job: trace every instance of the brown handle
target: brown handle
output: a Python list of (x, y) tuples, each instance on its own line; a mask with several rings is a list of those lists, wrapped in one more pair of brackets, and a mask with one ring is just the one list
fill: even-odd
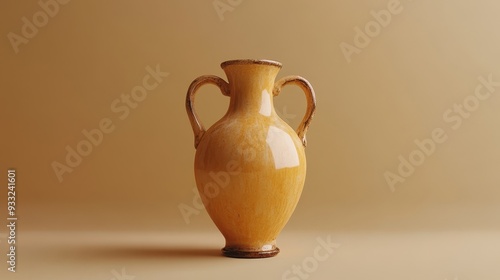
[(273, 96), (278, 96), (285, 85), (290, 84), (295, 84), (299, 86), (304, 92), (306, 96), (307, 102), (307, 107), (306, 112), (299, 126), (296, 131), (304, 146), (305, 147), (307, 145), (306, 134), (311, 121), (314, 116), (316, 108), (316, 100), (315, 93), (310, 83), (305, 79), (299, 76), (287, 76), (282, 78), (276, 82), (273, 91)]
[(203, 125), (199, 120), (198, 116), (195, 111), (194, 108), (195, 93), (202, 85), (207, 84), (213, 84), (217, 86), (221, 91), (224, 96), (229, 96), (229, 84), (221, 78), (217, 76), (209, 75), (205, 75), (197, 78), (192, 82), (188, 89), (186, 97), (186, 109), (193, 131), (195, 139), (194, 144), (196, 149), (203, 136), (206, 130)]

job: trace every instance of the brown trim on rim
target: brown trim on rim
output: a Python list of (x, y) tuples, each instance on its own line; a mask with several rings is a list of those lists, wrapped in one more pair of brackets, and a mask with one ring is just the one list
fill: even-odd
[(263, 59), (262, 60), (252, 59), (239, 59), (237, 60), (229, 60), (221, 63), (221, 68), (224, 68), (229, 65), (238, 64), (255, 64), (268, 65), (275, 66), (281, 68), (282, 66), (283, 65), (279, 62), (271, 60), (267, 60)]
[(223, 255), (227, 257), (238, 258), (267, 258), (276, 256), (280, 251), (279, 247), (275, 247), (271, 250), (261, 251), (247, 251), (224, 247), (221, 251)]

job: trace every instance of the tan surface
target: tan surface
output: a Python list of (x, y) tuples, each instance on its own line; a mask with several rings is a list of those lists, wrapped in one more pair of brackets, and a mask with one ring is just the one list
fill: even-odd
[[(413, 280), (496, 279), (500, 272), (498, 261), (500, 257), (499, 231), (470, 231), (438, 232), (432, 231), (398, 232), (284, 231), (278, 242), (282, 252), (274, 258), (250, 260), (226, 258), (219, 256), (223, 240), (217, 232), (192, 232), (188, 233), (170, 232), (124, 232), (98, 232), (32, 232), (24, 234), (23, 250), (19, 252), (23, 256), (18, 273), (10, 275), (2, 271), (0, 275), (7, 275), (9, 279), (38, 279), (42, 280), (67, 279), (121, 280), (146, 279), (300, 279), (299, 275), (292, 272), (294, 266), (299, 267), (303, 277), (310, 279), (406, 279)], [(336, 246), (330, 253), (322, 248), (317, 239), (327, 241), (329, 237)], [(320, 260), (314, 261), (315, 251)]]
[[(455, 275), (460, 279), (496, 279), (499, 274), (490, 263), (497, 253), (500, 205), (500, 124), (500, 87), (494, 86), (490, 96), (480, 101), (474, 111), (462, 118), (452, 111), (455, 105), (471, 99), (481, 78), (500, 81), (499, 3), (492, 1), (404, 1), (396, 8), (388, 1), (322, 1), (313, 3), (302, 1), (244, 1), (219, 17), (211, 1), (193, 3), (189, 1), (69, 1), (15, 53), (7, 37), (10, 31), (21, 35), (24, 16), (30, 20), (41, 9), (37, 1), (3, 1), (0, 5), (0, 31), (2, 35), (0, 67), (0, 182), (5, 182), (7, 168), (16, 167), (18, 175), (18, 233), (27, 263), (19, 269), (33, 276), (37, 268), (57, 266), (60, 259), (43, 258), (41, 247), (27, 246), (42, 242), (32, 232), (49, 231), (56, 235), (68, 231), (114, 231), (119, 239), (136, 232), (159, 232), (151, 239), (166, 243), (170, 232), (214, 234), (217, 244), (204, 240), (203, 246), (220, 247), (220, 236), (204, 211), (191, 216), (187, 225), (178, 208), (182, 203), (192, 206), (194, 182), (193, 167), (194, 153), (191, 130), (184, 108), (185, 93), (190, 82), (199, 75), (212, 74), (225, 78), (218, 64), (224, 60), (240, 58), (266, 58), (283, 62), (281, 76), (299, 74), (311, 82), (318, 97), (318, 111), (309, 131), (307, 151), (308, 171), (303, 196), (285, 231), (307, 230), (308, 237), (282, 234), (291, 248), (302, 251), (294, 257), (254, 262), (238, 262), (242, 267), (225, 266), (232, 260), (216, 259), (220, 267), (202, 263), (204, 258), (181, 257), (177, 269), (190, 275), (207, 273), (194, 268), (207, 266), (211, 276), (238, 268), (246, 274), (263, 273), (251, 265), (283, 261), (281, 269), (269, 268), (278, 280), (284, 268), (305, 257), (312, 249), (301, 242), (313, 242), (320, 232), (355, 231), (364, 236), (353, 247), (340, 239), (343, 260), (334, 266), (356, 279), (441, 279)], [(418, 147), (413, 141), (431, 137), (434, 130), (440, 128), (447, 137), (403, 183), (396, 183), (393, 193), (383, 176), (386, 171), (397, 173), (400, 155), (406, 158)], [(100, 128), (109, 131), (72, 172), (64, 174), (60, 183), (51, 165), (54, 161), (65, 164), (66, 146), (75, 149), (85, 137), (81, 131)], [(394, 12), (390, 23), (347, 61), (339, 46), (343, 42), (354, 45), (355, 27), (362, 28), (374, 18), (369, 11), (380, 11), (389, 7)], [(214, 86), (200, 91), (197, 106), (205, 125), (213, 123), (226, 111), (228, 101)], [(289, 87), (275, 101), (276, 111), (296, 128), (306, 107), (301, 90)], [(86, 266), (87, 260), (71, 260), (77, 279), (111, 279), (109, 270), (120, 267), (111, 256), (102, 267)], [(123, 266), (136, 271), (137, 279), (157, 279), (151, 274), (162, 270), (166, 259), (149, 257), (142, 259), (129, 258)], [(150, 86), (144, 99), (126, 114), (127, 103), (119, 98), (132, 92), (157, 65), (165, 75), (147, 80)], [(406, 244), (415, 250), (423, 250), (417, 242), (425, 242), (428, 253), (412, 259), (401, 258)], [(0, 186), (0, 232), (5, 234), (6, 208), (5, 187)], [(366, 256), (373, 256), (377, 264), (390, 265), (401, 274), (384, 274), (388, 270), (374, 266)], [(68, 279), (66, 272), (53, 268), (53, 279)], [(376, 277), (369, 273), (361, 277), (362, 267), (373, 267)], [(380, 252), (391, 252), (391, 259), (376, 258)], [(378, 239), (370, 235), (371, 230), (387, 233)], [(7, 243), (1, 238), (0, 253), (4, 255)], [(317, 274), (334, 272), (320, 266)], [(72, 242), (84, 241), (84, 235), (77, 235)], [(189, 245), (190, 235), (180, 241)], [(484, 86), (480, 92), (483, 96), (489, 92)], [(415, 237), (421, 230), (430, 234)]]

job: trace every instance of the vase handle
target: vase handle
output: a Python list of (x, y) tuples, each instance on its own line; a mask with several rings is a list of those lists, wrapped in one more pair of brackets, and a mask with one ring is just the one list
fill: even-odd
[(304, 147), (307, 145), (306, 134), (311, 121), (314, 116), (316, 108), (316, 100), (315, 93), (310, 83), (305, 79), (299, 76), (287, 76), (282, 78), (276, 82), (273, 91), (273, 96), (278, 96), (285, 85), (290, 84), (295, 84), (299, 86), (304, 92), (306, 96), (307, 103), (307, 107), (306, 112), (299, 126), (296, 131), (300, 140), (301, 140)]
[(217, 76), (211, 75), (205, 75), (197, 78), (192, 82), (188, 89), (186, 97), (186, 110), (193, 130), (194, 136), (194, 145), (196, 149), (203, 136), (206, 131), (203, 125), (200, 121), (194, 109), (194, 103), (196, 91), (204, 84), (213, 84), (217, 86), (221, 91), (224, 96), (229, 96), (229, 84), (221, 78)]

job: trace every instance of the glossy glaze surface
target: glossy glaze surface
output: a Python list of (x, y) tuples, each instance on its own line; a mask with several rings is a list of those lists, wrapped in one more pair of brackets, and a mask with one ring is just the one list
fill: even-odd
[[(275, 79), (281, 67), (280, 63), (269, 61), (242, 60), (224, 62), (222, 66), (228, 78), (228, 83), (215, 76), (203, 76), (195, 80), (188, 91), (186, 104), (195, 136), (195, 175), (197, 186), (208, 213), (227, 241), (223, 251), (225, 255), (236, 257), (268, 257), (277, 254), (276, 238), (291, 216), (299, 200), (306, 176), (305, 139), (305, 132), (314, 112), (315, 105), (314, 94), (308, 82), (297, 76), (286, 77), (275, 83)], [(195, 91), (204, 83), (213, 83), (221, 88), (222, 93), (230, 97), (230, 104), (226, 115), (206, 131), (194, 112), (193, 107)], [(273, 95), (279, 94), (281, 87), (289, 82), (295, 82), (304, 87), (308, 101), (308, 110), (297, 132), (277, 116), (273, 104)]]

